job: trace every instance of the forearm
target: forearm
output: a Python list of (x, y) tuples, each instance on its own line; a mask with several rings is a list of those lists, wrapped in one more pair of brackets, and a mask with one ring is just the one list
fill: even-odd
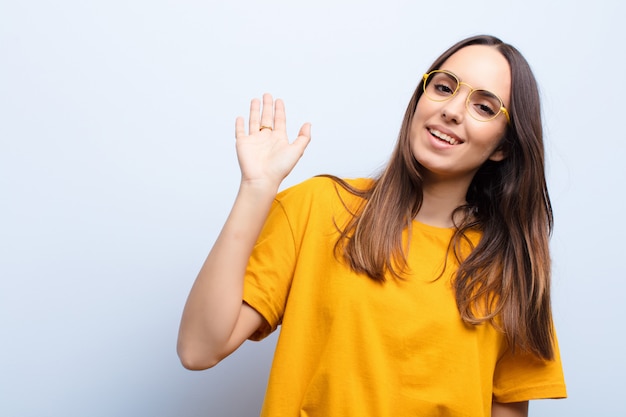
[(243, 280), (249, 257), (266, 219), (278, 186), (242, 183), (229, 217), (201, 269), (189, 295), (183, 314), (179, 331), (178, 352), (184, 364), (195, 369), (209, 367), (230, 352), (225, 352), (232, 343), (229, 343), (240, 316), (242, 308)]

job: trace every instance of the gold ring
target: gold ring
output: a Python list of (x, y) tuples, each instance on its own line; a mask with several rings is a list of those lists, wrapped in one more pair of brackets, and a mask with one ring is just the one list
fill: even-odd
[(270, 129), (268, 130), (273, 131), (273, 128), (271, 126), (267, 126), (261, 125), (259, 131), (262, 131), (264, 129)]

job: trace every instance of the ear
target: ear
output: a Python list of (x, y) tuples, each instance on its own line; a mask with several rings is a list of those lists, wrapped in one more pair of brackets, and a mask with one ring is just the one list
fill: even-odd
[(488, 159), (495, 162), (499, 162), (505, 159), (507, 155), (506, 154), (506, 153), (502, 147), (498, 147), (490, 156)]
[(495, 150), (493, 152), (488, 159), (495, 162), (499, 162), (503, 160), (507, 157), (507, 151), (505, 150), (507, 147), (506, 145), (507, 141), (506, 136), (501, 139), (501, 140), (499, 144)]

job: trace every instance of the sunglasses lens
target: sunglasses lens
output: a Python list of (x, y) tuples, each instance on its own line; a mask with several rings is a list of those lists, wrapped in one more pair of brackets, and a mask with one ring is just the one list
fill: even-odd
[(424, 81), (424, 92), (431, 100), (438, 101), (444, 101), (452, 97), (458, 89), (459, 81), (451, 74), (444, 72), (435, 71), (430, 73)]
[(486, 90), (474, 90), (468, 98), (467, 103), (468, 109), (473, 118), (483, 121), (487, 121), (493, 119), (499, 114), (502, 104), (499, 98), (492, 93)]

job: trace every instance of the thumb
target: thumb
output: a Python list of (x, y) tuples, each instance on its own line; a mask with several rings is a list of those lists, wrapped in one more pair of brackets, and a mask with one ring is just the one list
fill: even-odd
[(297, 137), (292, 144), (301, 149), (302, 154), (310, 142), (311, 138), (311, 123), (305, 123), (300, 129)]

